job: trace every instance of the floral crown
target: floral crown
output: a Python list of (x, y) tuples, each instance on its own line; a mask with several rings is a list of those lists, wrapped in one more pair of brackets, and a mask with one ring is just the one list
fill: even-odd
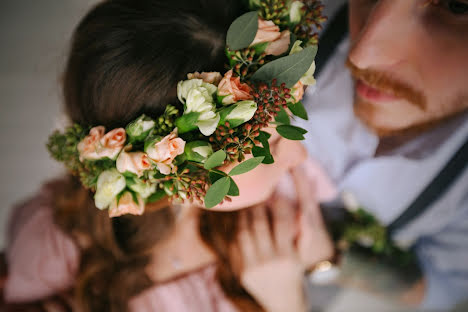
[[(188, 80), (178, 82), (177, 95), (183, 110), (169, 104), (161, 116), (141, 116), (126, 126), (108, 131), (102, 126), (87, 128), (76, 124), (65, 129), (64, 133), (56, 132), (50, 136), (47, 146), (52, 156), (64, 164), (74, 174), (80, 177), (82, 184), (94, 192), (95, 206), (100, 209), (108, 209), (111, 217), (127, 214), (142, 215), (146, 204), (168, 197), (172, 200), (201, 202), (208, 209), (239, 194), (239, 190), (232, 177), (250, 171), (262, 163), (271, 164), (274, 160), (269, 148), (269, 134), (261, 129), (271, 124), (276, 125), (276, 131), (283, 137), (293, 140), (302, 140), (306, 131), (290, 124), (291, 116), (307, 119), (307, 114), (301, 102), (305, 85), (316, 84), (313, 75), (315, 68), (314, 60), (317, 50), (317, 31), (324, 20), (320, 1), (250, 0), (249, 7), (252, 11), (237, 18), (229, 28), (226, 41), (226, 50), (228, 71), (223, 75), (217, 72), (188, 74)], [(216, 168), (234, 161), (241, 162), (228, 173), (221, 171)], [(245, 154), (253, 154), (252, 158), (245, 160)]]

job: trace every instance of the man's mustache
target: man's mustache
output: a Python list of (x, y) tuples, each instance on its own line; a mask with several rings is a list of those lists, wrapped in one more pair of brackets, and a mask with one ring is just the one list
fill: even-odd
[(369, 69), (361, 69), (352, 63), (348, 57), (346, 65), (350, 70), (353, 77), (358, 80), (361, 80), (372, 87), (395, 96), (406, 100), (410, 103), (415, 105), (424, 111), (427, 107), (426, 98), (423, 93), (416, 90), (408, 84), (389, 77), (382, 73)]

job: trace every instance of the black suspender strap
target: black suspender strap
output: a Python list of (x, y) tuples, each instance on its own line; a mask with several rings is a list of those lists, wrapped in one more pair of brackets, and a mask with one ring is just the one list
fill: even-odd
[(408, 224), (423, 213), (430, 205), (445, 194), (445, 193), (463, 172), (468, 163), (468, 139), (467, 137), (464, 143), (432, 181), (424, 190), (402, 214), (388, 226), (388, 231), (391, 235), (398, 229)]
[(336, 48), (339, 44), (345, 37), (348, 31), (348, 3), (342, 6), (329, 23), (320, 37), (318, 51), (315, 60), (316, 65), (315, 76), (318, 77), (321, 71), (324, 67), (328, 61), (333, 55)]

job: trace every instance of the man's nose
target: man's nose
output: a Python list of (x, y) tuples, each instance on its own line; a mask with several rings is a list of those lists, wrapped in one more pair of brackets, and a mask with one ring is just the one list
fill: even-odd
[(364, 26), (352, 47), (349, 56), (352, 63), (361, 69), (388, 69), (408, 59), (410, 55), (410, 45), (411, 23), (415, 23), (409, 15), (412, 1), (404, 0), (381, 0), (376, 3)]

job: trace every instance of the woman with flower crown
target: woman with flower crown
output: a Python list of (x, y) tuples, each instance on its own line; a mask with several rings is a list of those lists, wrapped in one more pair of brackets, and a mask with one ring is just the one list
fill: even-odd
[[(4, 295), (7, 302), (17, 303), (41, 300), (60, 294), (78, 311), (306, 311), (302, 285), (303, 271), (331, 255), (332, 249), (319, 218), (313, 217), (316, 206), (305, 181), (305, 174), (296, 169), (292, 175), (299, 195), (297, 211), (283, 211), (281, 196), (270, 197), (282, 177), (305, 161), (305, 151), (297, 141), (303, 134), (302, 129), (289, 125), (289, 113), (304, 117), (300, 105), (304, 85), (313, 83), (313, 50), (307, 45), (317, 39), (304, 29), (320, 21), (320, 6), (314, 1), (249, 1), (250, 12), (243, 15), (238, 1), (148, 0), (108, 0), (99, 4), (86, 15), (75, 31), (63, 81), (65, 110), (73, 126), (51, 136), (48, 146), (54, 158), (64, 163), (72, 174), (49, 183), (33, 198), (16, 209), (11, 222), (7, 255), (9, 272)], [(262, 72), (262, 66), (269, 63), (274, 75)], [(280, 69), (286, 65), (295, 69), (285, 76)], [(284, 9), (272, 9), (274, 3), (284, 4)], [(292, 42), (291, 33), (302, 40)]]

